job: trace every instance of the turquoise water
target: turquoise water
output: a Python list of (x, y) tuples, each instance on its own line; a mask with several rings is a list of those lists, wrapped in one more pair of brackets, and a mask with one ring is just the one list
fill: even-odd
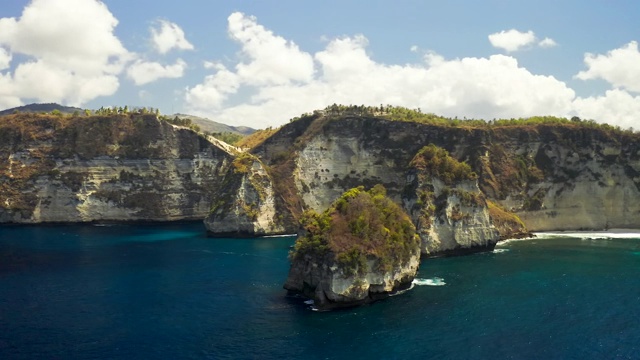
[(329, 312), (312, 312), (302, 299), (286, 298), (282, 286), (288, 271), (287, 253), (293, 237), (262, 239), (206, 239), (202, 224), (172, 225), (62, 226), (0, 227), (0, 359), (200, 359), (430, 359), (545, 359), (640, 358), (640, 239), (631, 234), (581, 234), (579, 238), (567, 238), (566, 234), (503, 244), (494, 252), (451, 258), (427, 259), (420, 268), (418, 284), (407, 293), (361, 308)]

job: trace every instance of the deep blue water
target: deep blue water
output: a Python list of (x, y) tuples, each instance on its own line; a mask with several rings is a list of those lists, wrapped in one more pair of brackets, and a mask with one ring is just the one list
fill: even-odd
[(329, 312), (313, 312), (299, 299), (286, 298), (282, 286), (288, 271), (287, 253), (294, 238), (246, 239), (206, 239), (202, 224), (173, 225), (61, 226), (0, 227), (0, 359), (299, 359), (547, 359), (640, 358), (640, 239), (625, 235), (612, 239), (585, 240), (562, 237), (513, 242), (500, 246), (497, 252), (458, 257), (424, 260), (420, 270), (421, 283), (446, 283), (441, 286), (418, 286), (401, 295), (361, 308)]

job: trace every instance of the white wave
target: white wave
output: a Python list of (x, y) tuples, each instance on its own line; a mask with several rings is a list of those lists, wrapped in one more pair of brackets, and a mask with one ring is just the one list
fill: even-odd
[(495, 249), (494, 248), (493, 253), (504, 253), (509, 251), (509, 249)]
[(512, 239), (508, 239), (499, 241), (496, 245), (497, 246), (504, 246), (514, 242), (530, 241), (538, 239), (537, 234), (535, 235), (537, 236), (524, 238)]
[(446, 285), (443, 278), (435, 277), (434, 278), (426, 279), (414, 279), (412, 283), (413, 284), (419, 286), (442, 286)]
[[(415, 287), (415, 282), (414, 282), (413, 281), (409, 287), (409, 288), (397, 291), (388, 295), (391, 297), (403, 294), (411, 290)], [(414, 280), (415, 281), (415, 278)]]
[(262, 238), (272, 238), (289, 237), (295, 237), (298, 235), (296, 234), (281, 234), (279, 235), (270, 235), (262, 236)]
[(308, 305), (312, 305), (314, 304), (314, 300), (313, 299), (309, 299), (311, 300), (307, 300), (303, 302)]
[(601, 231), (589, 231), (567, 232), (562, 231), (556, 232), (540, 232), (535, 234), (538, 238), (545, 239), (551, 239), (561, 237), (565, 237), (576, 238), (584, 240), (603, 240), (629, 238), (640, 238), (640, 231), (636, 230), (622, 229), (611, 229), (613, 230)]

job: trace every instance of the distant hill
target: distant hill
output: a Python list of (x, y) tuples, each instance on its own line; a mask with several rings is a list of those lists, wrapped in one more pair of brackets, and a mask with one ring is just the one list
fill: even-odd
[[(202, 131), (217, 133), (232, 133), (244, 136), (254, 133), (256, 129), (244, 126), (240, 126), (236, 127), (216, 122), (207, 118), (200, 117), (192, 115), (178, 113), (168, 116), (171, 118), (178, 117), (181, 119), (190, 119), (192, 123), (198, 125)], [(55, 103), (34, 103), (32, 104), (12, 108), (0, 111), (0, 116), (12, 114), (16, 112), (27, 113), (49, 113), (56, 110), (66, 114), (72, 114), (77, 111), (83, 114), (84, 110), (83, 108), (65, 106)]]
[(85, 110), (80, 108), (74, 107), (65, 106), (55, 103), (32, 103), (34, 104), (23, 105), (25, 106), (16, 107), (0, 111), (0, 116), (5, 115), (12, 114), (17, 111), (22, 112), (29, 113), (27, 112), (40, 113), (44, 112), (48, 113), (54, 110), (58, 110), (63, 113), (73, 114), (75, 111), (82, 112)]
[(192, 123), (198, 125), (202, 131), (208, 132), (219, 133), (234, 133), (239, 134), (245, 136), (254, 133), (256, 129), (244, 126), (240, 126), (236, 127), (216, 122), (207, 118), (200, 117), (192, 115), (178, 113), (176, 114), (170, 115), (171, 118), (178, 117), (181, 119), (190, 119)]

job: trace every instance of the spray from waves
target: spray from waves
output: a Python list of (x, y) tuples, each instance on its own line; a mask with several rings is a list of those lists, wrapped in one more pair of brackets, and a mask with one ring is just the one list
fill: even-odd
[[(389, 295), (390, 296), (396, 296), (407, 292), (411, 290), (416, 286), (442, 286), (446, 285), (443, 278), (437, 277), (432, 278), (424, 279), (417, 278), (413, 280), (409, 288), (401, 290)], [(310, 310), (315, 311), (329, 311), (327, 310), (321, 310), (315, 307), (315, 303), (313, 299), (311, 299), (304, 301), (305, 305), (309, 306)]]
[(585, 240), (600, 240), (623, 239), (629, 239), (640, 238), (640, 234), (637, 230), (621, 229), (617, 229), (606, 231), (562, 232), (546, 232), (534, 233), (538, 238), (545, 239), (551, 239), (561, 237), (567, 237)]
[(412, 285), (421, 286), (442, 286), (446, 285), (443, 278), (435, 277), (427, 279), (414, 279), (412, 283)]

